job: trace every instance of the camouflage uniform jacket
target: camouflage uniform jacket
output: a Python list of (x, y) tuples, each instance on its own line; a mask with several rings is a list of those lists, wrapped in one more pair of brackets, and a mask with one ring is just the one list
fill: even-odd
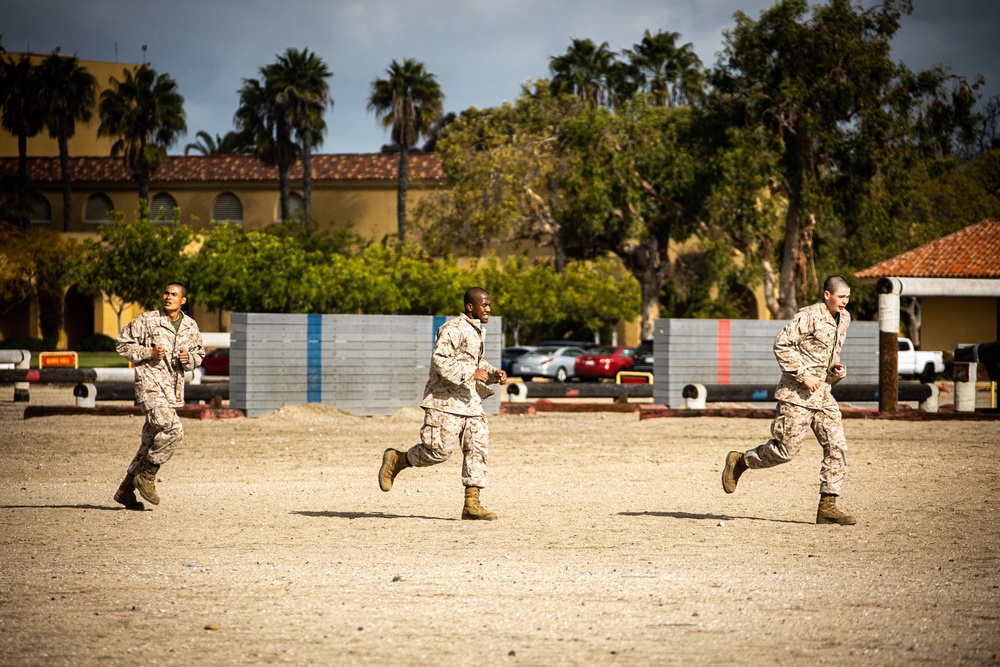
[(482, 398), (472, 374), (479, 368), (488, 372), (488, 383), (498, 382), (497, 369), (484, 361), (485, 335), (481, 322), (464, 314), (449, 320), (438, 329), (428, 378), (421, 407), (464, 416), (483, 416)]
[[(776, 400), (815, 409), (837, 406), (831, 394), (832, 385), (841, 380), (830, 372), (830, 368), (840, 360), (840, 355), (850, 321), (850, 314), (845, 310), (840, 313), (839, 322), (829, 311), (825, 303), (821, 302), (800, 309), (793, 318), (776, 337), (773, 349), (782, 373), (775, 395)], [(825, 380), (815, 392), (810, 392), (803, 382), (808, 376)]]
[[(164, 309), (141, 313), (121, 330), (116, 342), (116, 349), (119, 354), (133, 363), (135, 367), (135, 388), (136, 402), (145, 406), (149, 399), (158, 395), (165, 397), (170, 405), (177, 407), (184, 405), (184, 372), (197, 368), (205, 355), (201, 334), (195, 319), (183, 314), (179, 330), (175, 330)], [(151, 358), (153, 344), (159, 344), (168, 351), (163, 360), (155, 360)], [(186, 365), (181, 364), (178, 353), (182, 347), (187, 349), (189, 357)]]

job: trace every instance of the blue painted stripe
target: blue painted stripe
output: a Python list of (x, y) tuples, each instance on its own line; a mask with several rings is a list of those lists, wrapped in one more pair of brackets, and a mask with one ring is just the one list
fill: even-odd
[(445, 316), (434, 316), (432, 320), (431, 343), (432, 350), (436, 341), (436, 335), (438, 330), (449, 318)]
[(322, 403), (322, 378), (323, 374), (322, 359), (322, 314), (308, 314), (307, 321), (307, 403)]

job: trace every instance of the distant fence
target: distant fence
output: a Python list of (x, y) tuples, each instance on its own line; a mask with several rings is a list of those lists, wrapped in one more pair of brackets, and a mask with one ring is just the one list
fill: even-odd
[[(436, 331), (450, 317), (432, 316), (232, 313), (231, 319), (230, 376), (230, 406), (244, 410), (248, 417), (256, 417), (288, 405), (317, 403), (360, 415), (388, 414), (400, 408), (419, 405), (423, 398)], [(501, 318), (491, 318), (487, 326), (486, 361), (500, 368)], [(499, 392), (484, 402), (484, 408), (490, 415), (499, 413)]]
[[(680, 409), (684, 404), (683, 390), (685, 385), (695, 383), (705, 385), (746, 385), (777, 384), (781, 372), (773, 353), (774, 339), (789, 320), (721, 320), (668, 318), (656, 320), (654, 328), (654, 402)], [(846, 381), (852, 384), (878, 384), (878, 322), (852, 322), (840, 357), (849, 372)]]

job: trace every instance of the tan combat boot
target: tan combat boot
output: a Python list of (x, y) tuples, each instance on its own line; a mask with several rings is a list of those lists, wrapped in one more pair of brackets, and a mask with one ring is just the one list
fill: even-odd
[(488, 511), (480, 505), (479, 495), (480, 489), (476, 487), (465, 487), (465, 502), (462, 517), (463, 520), (493, 520), (497, 519), (497, 514)]
[(745, 463), (743, 453), (738, 451), (732, 451), (727, 455), (724, 468), (722, 474), (722, 485), (725, 492), (729, 494), (733, 493), (736, 489), (739, 478), (748, 468)]
[(140, 466), (134, 477), (133, 483), (134, 487), (141, 495), (146, 500), (154, 505), (159, 505), (160, 499), (155, 488), (156, 476), (160, 466), (149, 463), (144, 461)]
[(380, 489), (385, 493), (391, 490), (395, 477), (404, 469), (410, 467), (407, 454), (405, 452), (389, 448), (384, 451), (382, 463), (378, 476)]
[(145, 508), (142, 502), (138, 501), (135, 496), (135, 489), (133, 479), (133, 475), (127, 474), (116, 491), (113, 498), (118, 503), (131, 510), (144, 510)]
[(837, 496), (832, 494), (821, 494), (816, 521), (817, 524), (828, 524), (851, 525), (856, 524), (856, 519), (852, 516), (844, 513), (837, 509), (836, 504), (836, 500)]

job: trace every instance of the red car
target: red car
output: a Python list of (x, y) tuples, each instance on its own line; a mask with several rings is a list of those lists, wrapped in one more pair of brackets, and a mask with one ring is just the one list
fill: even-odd
[(576, 358), (574, 372), (575, 377), (584, 380), (599, 380), (605, 378), (614, 379), (618, 371), (631, 370), (635, 348), (620, 346), (604, 346), (590, 349), (583, 355)]
[(216, 376), (227, 376), (230, 374), (229, 363), (229, 349), (221, 348), (212, 351), (207, 354), (202, 361), (202, 365), (205, 370), (205, 374)]

